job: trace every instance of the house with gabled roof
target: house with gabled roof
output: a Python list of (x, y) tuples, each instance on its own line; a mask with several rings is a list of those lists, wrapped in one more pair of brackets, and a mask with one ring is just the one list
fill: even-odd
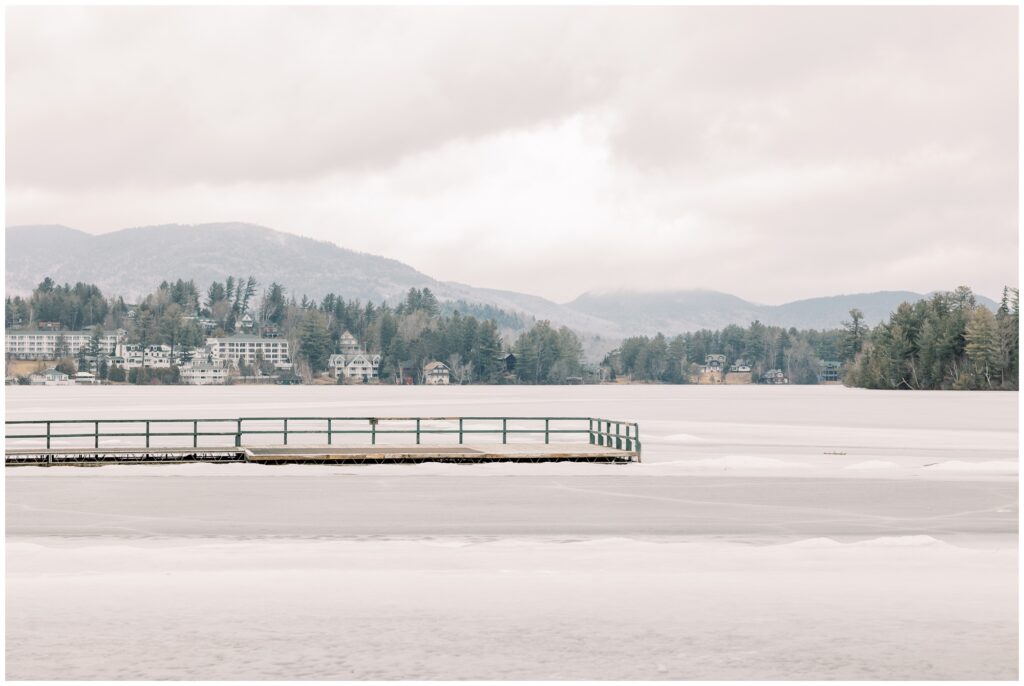
[(423, 371), (423, 376), (424, 384), (429, 385), (450, 385), (450, 368), (442, 362), (438, 361), (431, 361), (424, 366)]
[(368, 353), (364, 351), (359, 351), (352, 353), (342, 353), (330, 355), (328, 362), (328, 368), (335, 379), (345, 379), (358, 382), (366, 383), (379, 378), (379, 369), (382, 355)]

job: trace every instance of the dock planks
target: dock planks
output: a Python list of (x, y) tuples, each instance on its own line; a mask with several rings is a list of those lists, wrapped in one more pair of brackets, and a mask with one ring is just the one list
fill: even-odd
[(377, 445), (362, 447), (320, 446), (287, 447), (283, 446), (261, 446), (215, 449), (174, 448), (104, 449), (76, 449), (7, 451), (5, 465), (66, 466), (92, 466), (110, 464), (245, 463), (270, 464), (405, 464), (433, 462), (456, 463), (521, 462), (582, 462), (625, 463), (638, 461), (635, 452), (595, 445), (573, 444), (449, 446), (385, 446)]

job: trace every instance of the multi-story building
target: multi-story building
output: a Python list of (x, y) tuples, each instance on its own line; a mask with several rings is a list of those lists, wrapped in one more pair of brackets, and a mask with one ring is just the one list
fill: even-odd
[[(7, 332), (5, 338), (5, 354), (17, 359), (55, 359), (62, 356), (77, 356), (81, 350), (88, 350), (94, 331), (61, 331), (21, 330)], [(100, 353), (113, 356), (118, 343), (123, 337), (123, 329), (116, 332), (100, 334)]]
[(841, 377), (841, 363), (838, 361), (827, 360), (822, 362), (821, 369), (819, 376), (819, 380), (823, 383), (835, 383), (840, 381)]
[(379, 378), (379, 370), (381, 355), (362, 352), (330, 355), (328, 367), (336, 379), (343, 377), (347, 379), (365, 383)]
[(271, 339), (249, 334), (239, 334), (227, 337), (211, 337), (207, 339), (207, 348), (213, 361), (226, 361), (236, 366), (239, 360), (251, 365), (256, 363), (258, 354), (265, 361), (272, 363), (277, 369), (286, 369), (291, 368), (291, 362), (289, 354), (289, 345), (287, 340), (279, 338)]
[[(126, 369), (145, 367), (169, 367), (176, 363), (177, 359), (172, 359), (172, 351), (170, 346), (164, 345), (155, 345), (143, 346), (139, 344), (120, 344), (117, 349), (117, 356), (123, 359), (122, 366)], [(173, 356), (179, 358), (180, 354)]]
[(193, 359), (180, 367), (180, 379), (182, 384), (197, 385), (210, 385), (225, 384), (229, 374), (230, 366), (226, 361), (208, 361), (204, 359)]
[(335, 379), (344, 378), (365, 383), (379, 378), (379, 369), (382, 355), (368, 353), (351, 333), (346, 330), (341, 335), (339, 341), (340, 354), (330, 355), (328, 366)]

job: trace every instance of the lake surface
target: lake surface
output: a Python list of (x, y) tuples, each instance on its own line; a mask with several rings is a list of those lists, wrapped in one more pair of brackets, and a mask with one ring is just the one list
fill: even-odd
[(7, 419), (286, 416), (597, 416), (639, 422), (645, 463), (626, 465), (543, 464), (314, 466), (188, 465), (7, 469), (7, 671), (10, 678), (625, 679), (951, 679), (1017, 678), (1017, 393), (896, 393), (825, 387), (578, 386), (574, 387), (235, 387), (6, 387)]

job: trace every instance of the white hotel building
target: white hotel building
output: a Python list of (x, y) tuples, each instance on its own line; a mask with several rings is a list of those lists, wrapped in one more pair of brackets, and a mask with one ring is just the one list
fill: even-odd
[(262, 353), (262, 359), (273, 364), (276, 368), (287, 369), (291, 367), (289, 352), (289, 345), (287, 340), (279, 338), (264, 338), (256, 335), (246, 334), (238, 334), (228, 337), (213, 337), (207, 338), (206, 345), (213, 361), (225, 361), (235, 365), (240, 360), (250, 365), (256, 363), (257, 353)]
[[(77, 356), (80, 351), (88, 348), (93, 335), (93, 331), (20, 331), (6, 332), (5, 341), (5, 354), (18, 359), (57, 359), (58, 348), (63, 348), (63, 354), (72, 357)], [(120, 337), (120, 333), (103, 333), (100, 337), (100, 352), (107, 355), (114, 355)]]

